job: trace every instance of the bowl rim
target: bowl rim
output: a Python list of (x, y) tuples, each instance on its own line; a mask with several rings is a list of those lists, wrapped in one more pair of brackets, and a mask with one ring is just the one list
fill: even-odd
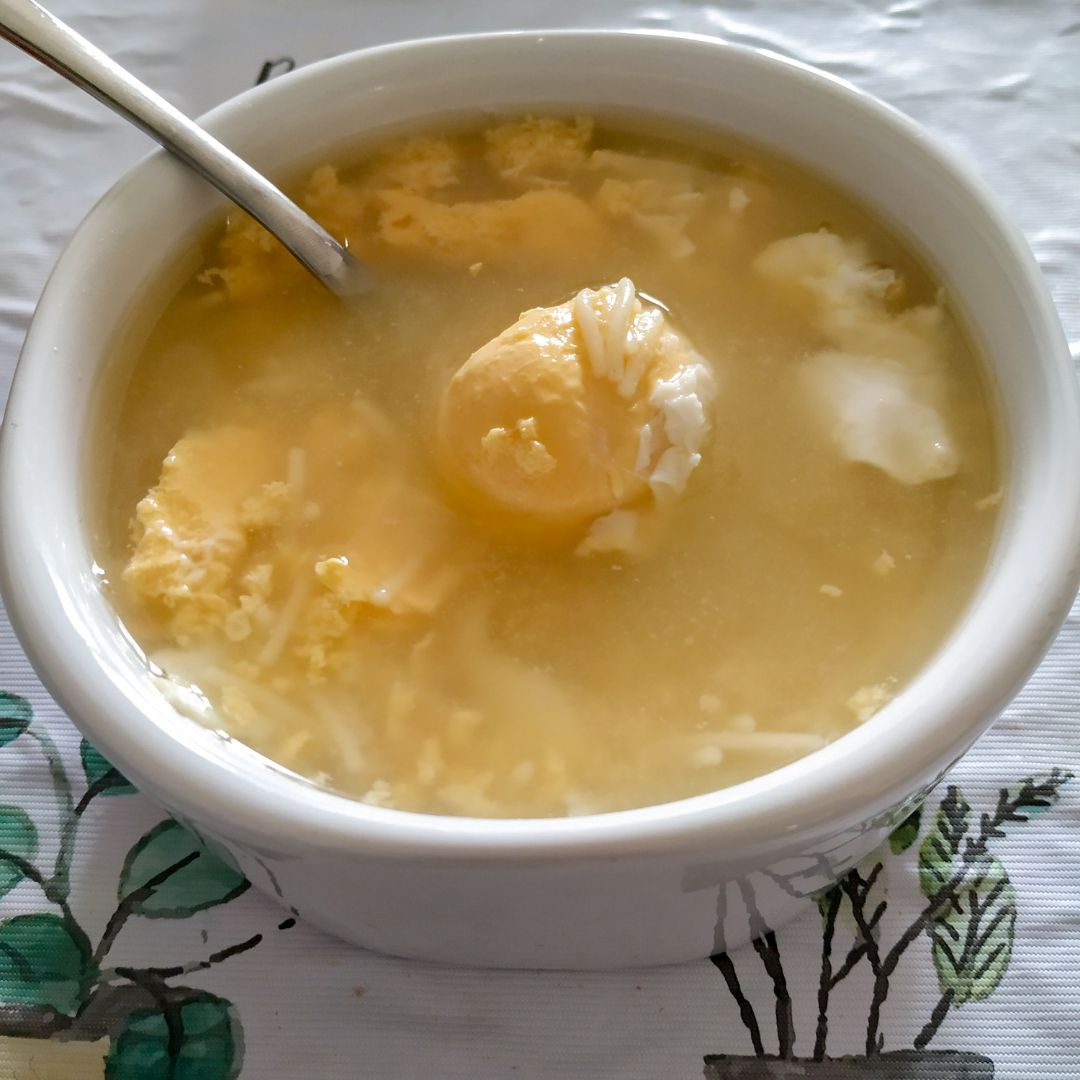
[[(33, 488), (26, 464), (34, 417), (47, 404), (32, 396), (30, 370), (48, 365), (40, 326), (62, 309), (66, 289), (76, 287), (79, 270), (70, 249), (77, 237), (87, 236), (132, 186), (148, 183), (166, 152), (158, 150), (115, 183), (80, 225), (48, 280), (26, 340), (8, 403), (0, 451), (0, 581), (13, 626), (45, 686), (105, 754), (169, 807), (212, 822), (223, 831), (303, 847), (415, 856), (530, 859), (557, 856), (654, 852), (697, 843), (705, 834), (727, 847), (787, 843), (797, 834), (861, 822), (877, 811), (897, 806), (954, 761), (1027, 680), (1066, 614), (1080, 576), (1080, 489), (1075, 484), (1060, 493), (1060, 516), (1045, 523), (1042, 568), (1015, 619), (986, 646), (986, 668), (942, 679), (940, 669), (947, 644), (894, 700), (860, 728), (790, 765), (726, 789), (662, 804), (580, 817), (497, 819), (439, 816), (379, 808), (309, 785), (262, 764), (225, 769), (184, 738), (182, 722), (174, 721), (172, 733), (149, 722), (108, 676), (108, 656), (85, 663), (72, 650), (85, 649), (48, 560), (49, 546), (66, 538), (43, 537), (33, 527)], [(998, 242), (1042, 340), (1037, 351), (1057, 399), (1047, 422), (1059, 439), (1054, 462), (1080, 459), (1080, 402), (1058, 317), (1028, 246), (973, 169), (902, 113), (837, 77), (787, 57), (705, 36), (672, 31), (575, 29), (464, 34), (396, 42), (325, 59), (232, 98), (199, 118), (208, 128), (256, 104), (261, 109), (375, 57), (572, 42), (631, 52), (643, 43), (675, 51), (708, 49), (734, 63), (759, 66), (764, 78), (788, 79), (833, 96), (929, 159), (965, 191)], [(967, 621), (952, 634), (975, 633)]]

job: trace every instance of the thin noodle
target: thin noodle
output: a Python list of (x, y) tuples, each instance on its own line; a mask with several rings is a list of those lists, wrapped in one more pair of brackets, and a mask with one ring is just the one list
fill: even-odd
[(310, 590), (312, 580), (306, 575), (300, 575), (295, 582), (291, 591), (282, 608), (276, 625), (256, 658), (256, 662), (261, 666), (268, 666), (274, 663), (279, 657), (291, 635)]
[(592, 290), (584, 289), (574, 299), (574, 314), (585, 345), (585, 352), (593, 373), (598, 377), (602, 375), (603, 351), (603, 342), (597, 317), (590, 303), (591, 298), (595, 295)]
[(636, 297), (634, 284), (629, 278), (625, 277), (619, 281), (614, 293), (611, 309), (609, 313), (606, 339), (607, 373), (610, 378), (617, 378), (622, 371), (627, 345), (627, 334)]

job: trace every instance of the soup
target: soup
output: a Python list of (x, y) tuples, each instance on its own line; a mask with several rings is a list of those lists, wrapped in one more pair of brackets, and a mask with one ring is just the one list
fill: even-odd
[(585, 118), (523, 117), (410, 135), (314, 173), (297, 187), (298, 200), (375, 270), (377, 289), (346, 303), (326, 293), (254, 222), (237, 215), (204, 246), (201, 268), (174, 293), (125, 367), (128, 379), (103, 430), (110, 467), (99, 555), (114, 603), (178, 708), (318, 784), (380, 806), (431, 813), (500, 817), (586, 814), (663, 802), (738, 784), (818, 749), (873, 716), (940, 646), (974, 591), (993, 535), (1000, 483), (991, 414), (977, 359), (938, 282), (882, 223), (844, 194), (787, 162), (728, 138)]

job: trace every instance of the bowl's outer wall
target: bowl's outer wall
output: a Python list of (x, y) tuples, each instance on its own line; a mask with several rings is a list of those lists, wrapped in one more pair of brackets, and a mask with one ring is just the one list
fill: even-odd
[(460, 38), (387, 47), (314, 65), (244, 95), (210, 114), (206, 125), (266, 172), (330, 156), (336, 147), (418, 117), (534, 106), (650, 109), (734, 131), (801, 159), (875, 206), (940, 270), (982, 342), (1002, 405), (1009, 448), (1008, 487), (1000, 534), (986, 582), (949, 643), (905, 693), (862, 728), (815, 755), (735, 789), (660, 807), (583, 819), (498, 823), (434, 818), (373, 809), (294, 782), (241, 747), (176, 716), (147, 677), (145, 662), (113, 614), (92, 571), (83, 473), (95, 386), (119, 326), (159, 267), (224, 209), (221, 198), (160, 153), (115, 186), (80, 228), (51, 278), (30, 331), (9, 404), (0, 457), (0, 576), (14, 625), (43, 682), (94, 743), (141, 787), (185, 820), (229, 846), (253, 881), (321, 926), (368, 946), (410, 956), (473, 964), (561, 967), (603, 967), (690, 959), (748, 939), (752, 905), (774, 927), (871, 848), (1018, 691), (1050, 642), (1075, 591), (1080, 543), (1080, 496), (1070, 472), (1080, 452), (1077, 398), (1063, 336), (1030, 254), (972, 178), (909, 122), (835, 81), (776, 58), (679, 35), (573, 32)]

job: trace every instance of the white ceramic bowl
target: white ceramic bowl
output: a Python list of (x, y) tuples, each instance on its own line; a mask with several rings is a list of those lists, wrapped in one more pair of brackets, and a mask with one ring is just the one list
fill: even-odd
[(388, 126), (445, 112), (561, 107), (644, 109), (726, 129), (801, 160), (874, 207), (936, 267), (981, 344), (1000, 401), (1008, 450), (1006, 496), (989, 570), (965, 616), (931, 663), (901, 695), (860, 729), (793, 765), (733, 788), (661, 806), (577, 819), (501, 821), (432, 817), (375, 808), (312, 788), (175, 713), (154, 688), (144, 662), (99, 588), (88, 540), (87, 465), (91, 396), (117, 331), (147, 278), (223, 209), (222, 199), (160, 152), (137, 167), (108, 193), (77, 231), (48, 283), (26, 342), (7, 412), (0, 464), (3, 590), (12, 619), (41, 679), (93, 743), (166, 808), (228, 846), (254, 884), (280, 896), (313, 923), (361, 944), (397, 954), (478, 965), (586, 968), (696, 959), (752, 936), (755, 910), (774, 927), (877, 844), (1016, 694), (1048, 646), (1075, 592), (1080, 554), (1080, 415), (1073, 373), (1059, 324), (1032, 256), (974, 175), (909, 120), (838, 81), (787, 60), (691, 36), (617, 31), (474, 36), (405, 43), (331, 59), (244, 94), (207, 115), (206, 127), (271, 174)]

